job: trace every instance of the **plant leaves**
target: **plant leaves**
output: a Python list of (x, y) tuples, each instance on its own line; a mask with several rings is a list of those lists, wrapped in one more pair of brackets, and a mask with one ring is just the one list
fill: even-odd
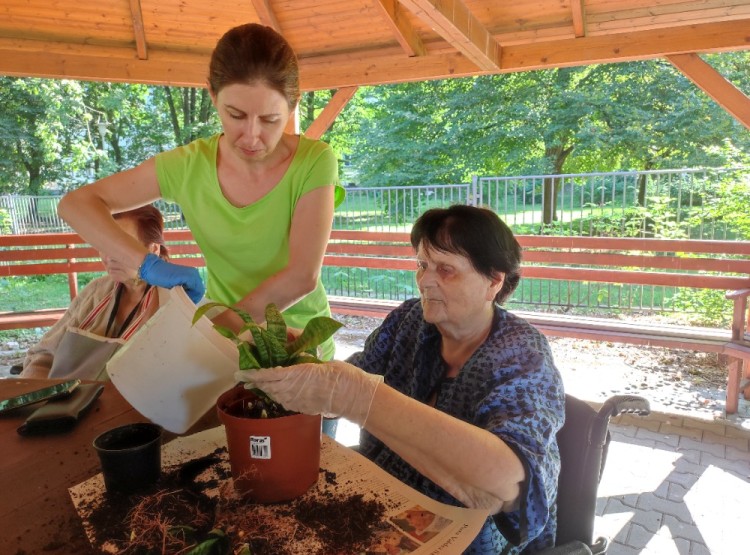
[(217, 302), (209, 302), (197, 308), (192, 320), (193, 325), (204, 315), (210, 310), (217, 307), (222, 307), (227, 309), (234, 310), (234, 308), (230, 306), (223, 303)]
[(259, 326), (255, 326), (251, 331), (257, 350), (259, 356), (258, 360), (262, 367), (267, 368), (285, 365), (288, 357), (284, 342), (280, 342), (267, 330)]
[(288, 366), (305, 363), (320, 363), (324, 362), (317, 357), (307, 352), (304, 352), (290, 359), (288, 363)]
[(185, 554), (188, 555), (229, 555), (231, 552), (231, 546), (230, 541), (224, 532), (218, 529), (214, 529), (209, 532), (207, 539), (194, 547)]
[(239, 359), (238, 366), (240, 370), (260, 369), (262, 367), (257, 356), (257, 350), (254, 345), (244, 342), (238, 343)]
[(239, 341), (238, 335), (231, 329), (221, 325), (215, 324), (214, 323), (213, 327), (219, 334), (227, 338), (232, 339), (236, 341)]
[(271, 348), (268, 344), (266, 337), (268, 334), (263, 333), (265, 330), (256, 325), (257, 326), (250, 327), (250, 329), (255, 345), (258, 361), (262, 368), (267, 368), (272, 367), (271, 362), (273, 359)]
[(265, 308), (266, 327), (269, 333), (277, 340), (280, 345), (284, 346), (287, 341), (287, 326), (282, 314), (277, 308), (275, 304), (271, 303)]
[(295, 356), (304, 351), (316, 348), (322, 343), (332, 336), (343, 324), (331, 318), (323, 316), (319, 316), (312, 319), (308, 322), (300, 336), (293, 342), (286, 346), (290, 358)]

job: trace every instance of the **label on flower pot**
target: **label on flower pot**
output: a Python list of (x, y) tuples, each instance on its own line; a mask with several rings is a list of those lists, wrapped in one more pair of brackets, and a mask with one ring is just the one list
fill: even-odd
[(271, 438), (268, 436), (250, 436), (250, 457), (254, 459), (271, 459)]

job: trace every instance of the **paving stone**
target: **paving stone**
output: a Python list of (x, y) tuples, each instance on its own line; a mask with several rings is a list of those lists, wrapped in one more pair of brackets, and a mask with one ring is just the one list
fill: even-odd
[(750, 429), (743, 428), (729, 425), (725, 426), (725, 435), (728, 437), (738, 437), (748, 439), (750, 442)]
[(660, 426), (659, 432), (663, 434), (680, 437), (691, 437), (699, 441), (701, 440), (704, 430), (697, 428), (677, 426), (670, 422), (663, 422)]
[(671, 501), (682, 502), (686, 493), (690, 490), (686, 487), (680, 484), (669, 481), (668, 484), (668, 490), (667, 499)]
[[(661, 421), (657, 419), (653, 419), (650, 417), (646, 418), (640, 417), (637, 424), (635, 424), (639, 430), (644, 429), (649, 430), (657, 433), (661, 425)], [(633, 419), (636, 417), (628, 416)]]
[(727, 446), (725, 455), (725, 459), (730, 460), (745, 461), (750, 463), (750, 452), (730, 446)]
[[(697, 475), (693, 473), (681, 472), (671, 472), (667, 480), (670, 485), (674, 485), (679, 486), (687, 490), (691, 487), (698, 481), (700, 474)], [(703, 467), (697, 467), (703, 472)]]
[(673, 538), (683, 538), (693, 543), (705, 545), (705, 540), (698, 527), (694, 524), (687, 524), (671, 515), (665, 514), (663, 520), (663, 526), (668, 527)]
[(683, 430), (680, 427), (679, 429), (665, 422), (661, 426), (659, 429), (659, 435), (661, 435), (660, 441), (672, 447), (679, 445), (681, 436), (683, 435), (678, 432)]
[(607, 552), (607, 555), (638, 555), (641, 553), (640, 550), (634, 548), (626, 545), (622, 543), (618, 542), (619, 543), (612, 543), (610, 547)]
[(731, 471), (735, 473), (739, 476), (747, 479), (750, 474), (750, 468), (749, 463), (746, 457), (747, 453), (743, 453), (745, 457), (731, 459), (717, 456), (711, 453), (704, 453), (701, 454), (700, 463), (707, 467), (710, 465), (727, 471)]
[(681, 459), (683, 459), (694, 464), (699, 465), (701, 464), (701, 451), (693, 449), (689, 449), (678, 447), (674, 450), (681, 455)]
[(665, 516), (670, 515), (675, 517), (685, 524), (692, 525), (694, 522), (689, 509), (684, 503), (679, 503), (658, 497), (651, 493), (644, 493), (639, 496), (636, 508), (640, 510), (655, 511), (662, 512)]
[(706, 431), (703, 436), (703, 442), (722, 444), (728, 447), (732, 447), (740, 451), (748, 452), (748, 441), (743, 438), (729, 437), (725, 435), (719, 435), (712, 432)]
[(648, 530), (642, 526), (634, 523), (630, 526), (630, 530), (627, 539), (627, 545), (635, 548), (641, 550), (646, 546), (653, 537), (655, 533)]
[[(691, 542), (690, 545), (690, 552), (689, 550), (690, 555), (712, 555), (710, 551), (704, 543)], [(679, 541), (683, 541), (681, 538)]]
[(646, 511), (640, 510), (635, 512), (630, 522), (641, 526), (653, 534), (657, 533), (662, 526), (663, 520), (663, 513), (656, 511)]
[(727, 425), (722, 421), (701, 419), (699, 418), (684, 418), (681, 426), (686, 429), (690, 429), (692, 428), (707, 431), (711, 431), (715, 433), (723, 435)]
[(617, 497), (611, 497), (607, 499), (604, 511), (603, 512), (604, 515), (609, 514), (614, 514), (628, 512), (633, 512), (636, 507), (637, 501), (637, 495), (633, 504), (628, 504), (624, 503), (622, 498), (619, 496)]
[(725, 456), (726, 446), (718, 443), (712, 443), (701, 441), (689, 437), (681, 436), (679, 442), (679, 450), (687, 449), (691, 449), (709, 453), (722, 458)]
[(662, 499), (668, 500), (669, 496), (669, 487), (670, 483), (668, 478), (660, 483), (651, 493), (656, 496)]

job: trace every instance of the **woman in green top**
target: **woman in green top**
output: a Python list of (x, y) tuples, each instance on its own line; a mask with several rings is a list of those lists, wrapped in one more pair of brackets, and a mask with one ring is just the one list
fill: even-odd
[[(283, 37), (272, 29), (255, 23), (232, 28), (219, 41), (211, 57), (208, 82), (210, 95), (221, 121), (223, 133), (160, 154), (127, 171), (120, 172), (67, 194), (59, 204), (59, 213), (86, 241), (118, 262), (134, 277), (162, 287), (184, 286), (195, 303), (200, 296), (193, 269), (152, 260), (144, 246), (121, 230), (111, 214), (141, 206), (162, 198), (178, 203), (207, 263), (207, 298), (245, 309), (257, 322), (263, 322), (265, 306), (272, 301), (282, 310), (289, 325), (300, 328), (314, 316), (331, 314), (320, 278), (322, 260), (331, 229), (335, 204), (344, 198), (338, 183), (336, 158), (328, 144), (284, 132), (300, 96), (297, 56)], [(238, 329), (241, 323), (231, 310), (214, 317), (214, 322)], [(328, 359), (334, 354), (331, 341), (321, 354)]]

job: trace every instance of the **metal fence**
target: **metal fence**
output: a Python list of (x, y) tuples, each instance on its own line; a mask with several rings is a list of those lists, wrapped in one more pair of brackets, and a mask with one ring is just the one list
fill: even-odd
[[(716, 218), (709, 209), (728, 188), (736, 185), (750, 192), (750, 168), (730, 168), (576, 174), (509, 177), (474, 177), (470, 183), (462, 184), (378, 188), (348, 187), (345, 201), (335, 211), (333, 228), (381, 231), (408, 231), (417, 217), (427, 209), (461, 203), (486, 206), (498, 213), (518, 234), (550, 234), (554, 235), (656, 237), (733, 240), (747, 240), (730, 218)], [(538, 309), (570, 311), (644, 311), (662, 313), (690, 311), (677, 302), (676, 292), (670, 288), (526, 280), (511, 300), (511, 304)], [(323, 279), (329, 294), (390, 299), (404, 299), (417, 295), (413, 272), (324, 267)], [(0, 196), (0, 232), (17, 234), (66, 231), (70, 230), (57, 216), (58, 197)], [(185, 228), (185, 223), (178, 206), (160, 200), (157, 205), (165, 217), (165, 226), (170, 229)], [(544, 213), (545, 189), (554, 192), (554, 210)]]

